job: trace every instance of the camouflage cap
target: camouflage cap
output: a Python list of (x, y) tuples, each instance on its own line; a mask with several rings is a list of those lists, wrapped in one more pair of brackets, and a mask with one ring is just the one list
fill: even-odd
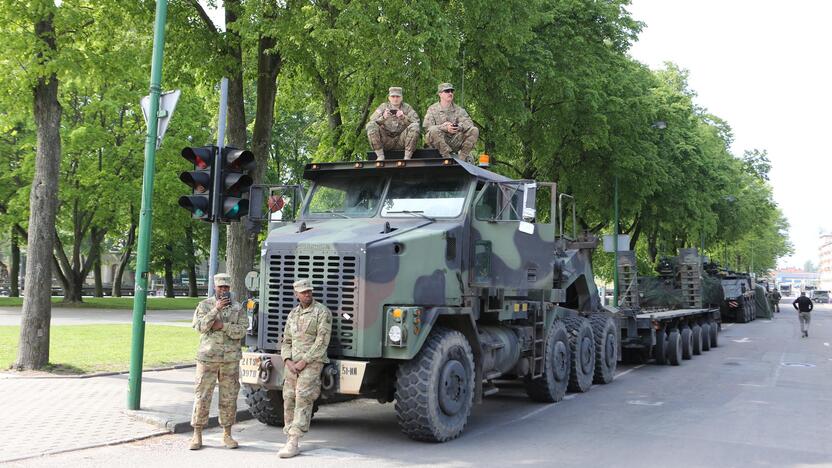
[(214, 275), (214, 287), (223, 286), (229, 286), (230, 288), (231, 282), (231, 278), (229, 274), (223, 273), (218, 274)]
[(454, 86), (450, 83), (442, 83), (438, 85), (438, 92), (440, 93), (447, 90), (454, 90)]
[(388, 95), (391, 96), (402, 96), (402, 88), (400, 87), (390, 87), (389, 90)]
[(301, 292), (313, 290), (312, 282), (308, 279), (301, 279), (293, 282), (293, 287), (294, 291), (299, 293)]

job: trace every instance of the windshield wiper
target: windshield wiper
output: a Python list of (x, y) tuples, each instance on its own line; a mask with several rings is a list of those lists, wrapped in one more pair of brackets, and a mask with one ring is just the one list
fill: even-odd
[(339, 216), (345, 219), (353, 219), (342, 212), (340, 212), (333, 210), (327, 210), (322, 212), (323, 213), (331, 214)]
[(408, 214), (421, 217), (435, 223), (436, 219), (423, 214), (425, 212), (423, 211), (400, 210), (398, 211), (388, 211), (383, 214)]

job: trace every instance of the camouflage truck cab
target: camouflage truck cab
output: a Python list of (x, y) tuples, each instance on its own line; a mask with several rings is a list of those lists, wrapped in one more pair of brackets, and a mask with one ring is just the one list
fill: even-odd
[(362, 397), (394, 402), (401, 430), (414, 439), (446, 441), (461, 434), (474, 402), (498, 390), (496, 378), (523, 381), (531, 399), (550, 402), (560, 400), (568, 388), (584, 392), (594, 383), (611, 382), (617, 362), (617, 331), (613, 320), (600, 307), (590, 263), (595, 239), (564, 234), (563, 215), (568, 195), (558, 195), (554, 184), (510, 179), (457, 159), (418, 159), (309, 164), (303, 177), (312, 183), (295, 221), (272, 223), (260, 256), (259, 305), (249, 307), (252, 323), (242, 364), (243, 384), (252, 413), (263, 422), (282, 425), (282, 360), (278, 354), (283, 326), (295, 301), (291, 283), (300, 278), (312, 279), (315, 297), (333, 312), (333, 332), (328, 354), (332, 362), (323, 370), (323, 402)]

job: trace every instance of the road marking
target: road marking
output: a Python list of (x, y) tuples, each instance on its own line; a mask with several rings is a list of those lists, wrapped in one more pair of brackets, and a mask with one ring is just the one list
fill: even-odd
[(752, 341), (749, 338), (745, 337), (739, 340), (731, 340), (738, 343), (747, 343)]
[(723, 323), (722, 328), (729, 328), (735, 324), (733, 323), (729, 323), (728, 324), (724, 324)]
[(623, 371), (619, 373), (614, 376), (615, 379), (619, 378), (627, 374), (645, 366), (647, 364), (641, 364), (625, 371)]
[(563, 400), (569, 400), (573, 399), (578, 395), (574, 394), (568, 394), (563, 397)]
[(660, 401), (656, 402), (651, 402), (640, 400), (630, 400), (626, 402), (631, 405), (646, 406), (661, 406), (665, 403)]
[(758, 387), (765, 387), (765, 385), (748, 383), (741, 383), (740, 386)]
[(827, 342), (824, 342), (824, 346), (828, 347), (831, 345)]
[(749, 402), (758, 404), (762, 404), (766, 405), (770, 404), (770, 403), (766, 401), (754, 400), (749, 400)]

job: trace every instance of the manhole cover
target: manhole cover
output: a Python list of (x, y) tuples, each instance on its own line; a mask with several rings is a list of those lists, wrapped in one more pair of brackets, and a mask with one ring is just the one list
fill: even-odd
[(814, 364), (806, 363), (788, 362), (784, 362), (780, 364), (783, 366), (790, 367), (802, 367), (811, 368), (816, 367)]

